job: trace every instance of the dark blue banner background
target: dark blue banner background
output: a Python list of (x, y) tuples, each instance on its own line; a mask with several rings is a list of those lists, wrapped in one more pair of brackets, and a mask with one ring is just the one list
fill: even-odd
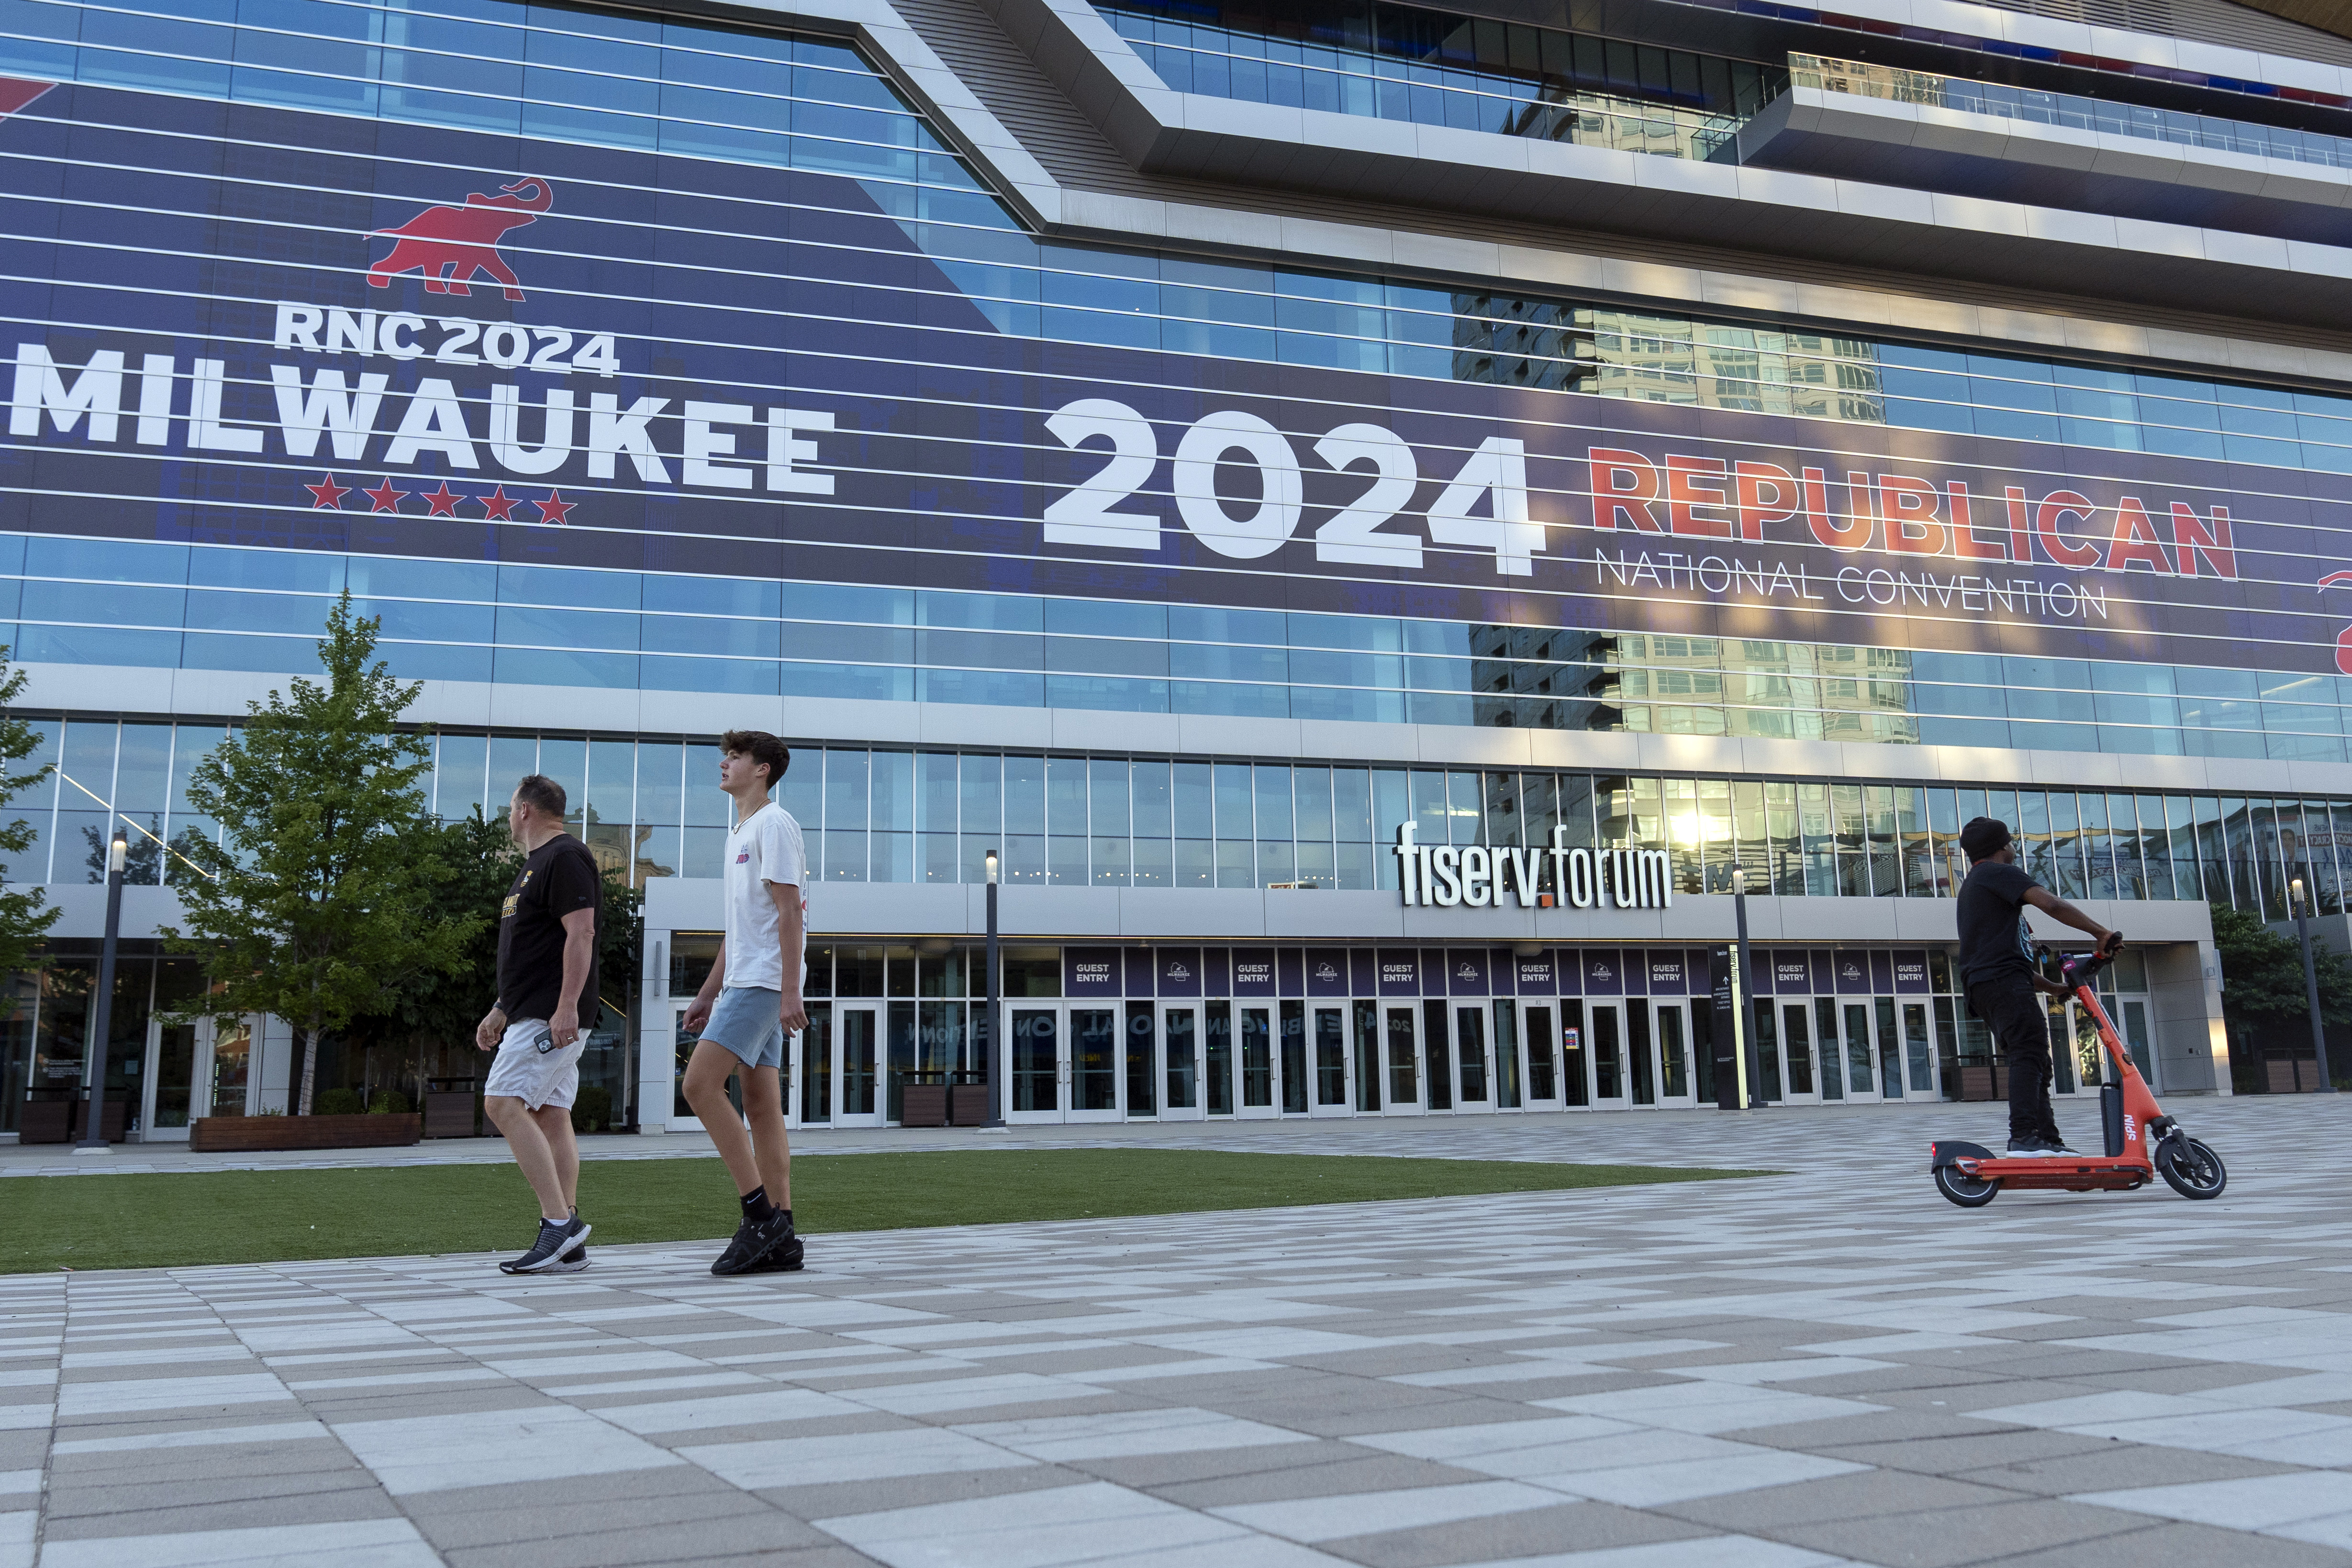
[[(2317, 585), (2352, 558), (2339, 541), (2352, 482), (2333, 475), (1034, 340), (1001, 334), (853, 179), (66, 84), (0, 123), (0, 307), (17, 342), (45, 346), (65, 388), (102, 351), (124, 356), (113, 438), (19, 404), (0, 466), (0, 528), (55, 533), (1617, 629), (2315, 670), (2333, 669), (2352, 591)], [(1258, 417), (1286, 435), (1297, 463), (1299, 518), (1287, 544), (1247, 559), (1212, 548), (1179, 517), (1168, 461), (1196, 420), (1228, 411)], [(283, 305), (612, 334), (617, 374), (550, 372), (277, 345)], [(1158, 461), (1123, 511), (1160, 519), (1149, 550), (1045, 543), (1040, 518), (1052, 501), (1104, 467), (1108, 446), (1071, 451), (1046, 431), (1054, 412), (1082, 398), (1124, 404), (1151, 423)], [(1829, 549), (1800, 514), (1770, 517), (1744, 539), (1705, 472), (1745, 462), (1822, 471), (1831, 520), (1883, 500), (1885, 476), (1924, 481), (1947, 535), (1942, 554), (1890, 552), (1884, 521), (1861, 549)], [(394, 246), (381, 232), (531, 177), (545, 182), (552, 204), (499, 244), (525, 298), (476, 275), (466, 296), (428, 291), (414, 271), (372, 288), (365, 269)], [(625, 452), (599, 477), (583, 450), (544, 476), (506, 471), (489, 453), (489, 388), (517, 387), (522, 440), (536, 444), (548, 392), (570, 391), (584, 447), (592, 397), (667, 400), (646, 425), (667, 477), (648, 481)], [(1365, 491), (1370, 469), (1337, 472), (1314, 455), (1318, 438), (1348, 423), (1392, 429), (1412, 452), (1419, 481), (1381, 537), (1419, 541), (1417, 568), (1318, 559), (1316, 530)], [(1482, 443), (1523, 447), (1528, 518), (1544, 528), (1519, 576), (1489, 548), (1444, 544), (1423, 517)], [(289, 454), (270, 368), (289, 366), (307, 392), (321, 370), (386, 378), (363, 456)], [(1593, 525), (1592, 448), (1695, 460), (1698, 488)], [(748, 489), (684, 481), (687, 402), (748, 404), (751, 422), (726, 426)], [(384, 454), (411, 397), (447, 381), (478, 467), (431, 450), (395, 465)], [(766, 486), (768, 409), (832, 416), (798, 467), (835, 480), (830, 497)], [(2030, 500), (2075, 490), (2090, 507), (2063, 519), (2059, 543), (2098, 562), (2071, 569), (2041, 542), (2014, 560), (2003, 496), (2014, 486)], [(2173, 505), (2230, 517), (2237, 575), (2184, 574)], [(221, 361), (220, 420), (262, 436), (256, 453), (192, 446), (205, 361)], [(160, 445), (140, 439), (138, 372), (148, 354), (170, 357), (175, 382)], [(1230, 450), (1214, 473), (1225, 511), (1246, 518), (1278, 483)], [(2109, 560), (2118, 502), (2142, 501), (2156, 541), (2127, 569)], [(1954, 482), (1973, 497), (1979, 556), (1961, 559), (1949, 535)]]

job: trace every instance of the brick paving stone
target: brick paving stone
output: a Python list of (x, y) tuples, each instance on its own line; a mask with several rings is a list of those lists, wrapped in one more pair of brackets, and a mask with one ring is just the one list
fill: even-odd
[[(1511, 1160), (1747, 1164), (1801, 1173), (1748, 1181), (813, 1238), (805, 1274), (712, 1280), (707, 1245), (598, 1248), (584, 1275), (517, 1281), (483, 1257), (409, 1258), (0, 1280), (1, 1557), (45, 1568), (282, 1552), (481, 1568), (751, 1561), (786, 1567), (1095, 1563), (1180, 1548), (1215, 1568), (1444, 1568), (1515, 1561), (1582, 1568), (1792, 1568), (1839, 1562), (2088, 1567), (2180, 1558), (2266, 1566), (2352, 1562), (2352, 1218), (2342, 1214), (2348, 1110), (2284, 1099), (2185, 1102), (2174, 1110), (2231, 1160), (2225, 1197), (2009, 1196), (1973, 1214), (1941, 1203), (1919, 1166), (1929, 1135), (1990, 1136), (1997, 1106), (1887, 1106), (1792, 1112), (1027, 1129), (1010, 1134), (811, 1133), (803, 1157), (886, 1148), (1149, 1146)], [(252, 1161), (267, 1169), (491, 1159), (496, 1148)], [(591, 1140), (592, 1159), (707, 1155), (697, 1139)], [(121, 1165), (207, 1169), (183, 1152), (139, 1150)], [(0, 1176), (47, 1169), (41, 1151), (2, 1150)]]

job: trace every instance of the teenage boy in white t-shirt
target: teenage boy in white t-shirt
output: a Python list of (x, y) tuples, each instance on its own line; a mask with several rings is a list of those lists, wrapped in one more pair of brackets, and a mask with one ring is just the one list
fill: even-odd
[[(803, 1246), (793, 1229), (781, 1068), (791, 1038), (804, 1030), (805, 860), (801, 829), (793, 817), (767, 797), (789, 766), (790, 752), (777, 737), (762, 731), (730, 731), (723, 737), (719, 785), (733, 800), (733, 823), (725, 843), (725, 932), (718, 959), (681, 1021), (686, 1030), (700, 1033), (684, 1078), (684, 1093), (726, 1164), (740, 1195), (741, 1225), (710, 1271), (719, 1276), (802, 1269)], [(729, 1078), (740, 1074), (746, 1132), (725, 1092)]]

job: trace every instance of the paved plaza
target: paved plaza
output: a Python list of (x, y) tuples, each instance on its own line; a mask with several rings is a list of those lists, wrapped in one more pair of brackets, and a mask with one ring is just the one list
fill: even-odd
[[(1944, 1204), (1924, 1171), (1928, 1136), (1994, 1134), (1998, 1108), (1965, 1106), (1014, 1133), (810, 1134), (804, 1149), (1148, 1142), (1292, 1151), (1773, 1166), (1792, 1173), (1757, 1181), (814, 1238), (805, 1274), (714, 1281), (708, 1245), (597, 1249), (584, 1275), (518, 1281), (471, 1255), (0, 1279), (0, 1568), (719, 1563), (1014, 1568), (1539, 1563), (1597, 1568), (1875, 1564), (2352, 1563), (2352, 1218), (2345, 1207), (2352, 1106), (2310, 1099), (2181, 1102), (2170, 1107), (2231, 1162), (2230, 1191), (2210, 1205), (2170, 1195), (2005, 1197), (1975, 1213)], [(635, 1141), (639, 1153), (695, 1151), (673, 1137)]]

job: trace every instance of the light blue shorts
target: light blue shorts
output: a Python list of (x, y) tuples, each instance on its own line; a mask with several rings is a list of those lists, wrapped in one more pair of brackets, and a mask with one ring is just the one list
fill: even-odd
[(748, 1068), (782, 1068), (783, 1035), (781, 1024), (781, 991), (768, 988), (727, 987), (721, 989), (700, 1039), (719, 1045), (739, 1057)]

